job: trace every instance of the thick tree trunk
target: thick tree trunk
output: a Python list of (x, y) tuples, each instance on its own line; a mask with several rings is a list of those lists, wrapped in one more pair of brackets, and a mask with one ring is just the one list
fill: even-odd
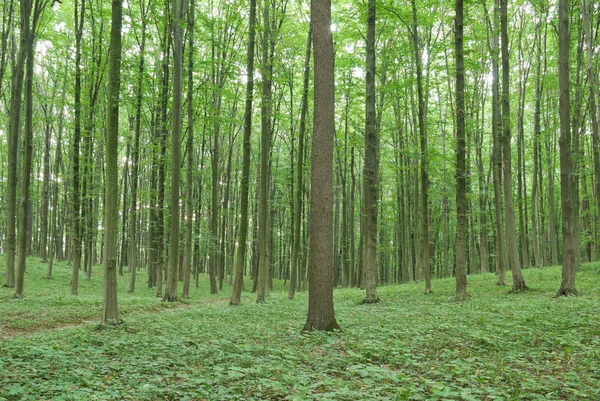
[(311, 4), (311, 19), (313, 32), (314, 60), (314, 102), (313, 125), (314, 129), (312, 147), (310, 218), (309, 299), (307, 322), (304, 327), (304, 331), (321, 330), (331, 331), (339, 328), (335, 318), (333, 301), (332, 246), (333, 233), (332, 229), (333, 213), (333, 149), (335, 130), (334, 50), (331, 29), (331, 0), (314, 0)]

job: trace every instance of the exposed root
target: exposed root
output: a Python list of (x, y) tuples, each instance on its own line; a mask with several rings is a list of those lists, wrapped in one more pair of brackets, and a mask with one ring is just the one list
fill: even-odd
[(576, 296), (579, 294), (578, 293), (577, 289), (569, 289), (561, 287), (557, 293), (554, 297), (554, 298), (563, 297), (561, 296), (567, 297), (572, 296)]
[(377, 299), (371, 300), (365, 298), (361, 303), (362, 304), (374, 304), (380, 302), (380, 298), (379, 297), (375, 298)]

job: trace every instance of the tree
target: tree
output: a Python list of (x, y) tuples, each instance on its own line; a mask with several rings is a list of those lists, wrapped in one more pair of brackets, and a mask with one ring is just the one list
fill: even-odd
[(377, 291), (377, 232), (378, 200), (379, 190), (378, 186), (379, 176), (379, 140), (376, 123), (375, 92), (375, 32), (376, 4), (375, 0), (369, 0), (367, 12), (367, 42), (366, 49), (367, 53), (366, 84), (366, 111), (365, 134), (365, 153), (363, 190), (364, 208), (364, 244), (363, 248), (364, 278), (364, 284), (366, 291), (365, 303), (373, 303), (378, 302)]
[(463, 299), (467, 297), (467, 279), (466, 275), (467, 259), (467, 218), (466, 157), (465, 122), (464, 83), (463, 20), (463, 0), (456, 0), (455, 5), (456, 16), (455, 19), (455, 26), (456, 84), (456, 139), (457, 143), (456, 152), (456, 198), (457, 216), (456, 239), (456, 268), (455, 272), (456, 280), (456, 299)]
[(240, 304), (241, 292), (244, 286), (243, 276), (246, 257), (247, 238), (248, 228), (248, 208), (249, 190), (251, 139), (252, 123), (252, 111), (254, 80), (253, 78), (254, 70), (254, 59), (256, 23), (256, 0), (250, 0), (250, 10), (249, 17), (247, 59), (246, 67), (247, 73), (246, 94), (244, 118), (243, 154), (242, 165), (240, 212), (240, 224), (238, 234), (238, 245), (235, 263), (235, 275), (233, 285), (234, 285), (230, 301), (230, 305), (236, 305)]
[(118, 222), (118, 191), (119, 105), (121, 54), (122, 40), (121, 36), (122, 20), (122, 0), (112, 0), (112, 12), (110, 38), (109, 72), (108, 87), (107, 125), (105, 145), (106, 174), (105, 178), (104, 253), (104, 305), (101, 325), (113, 324), (120, 324), (117, 295), (117, 244)]
[[(27, 245), (32, 232), (27, 230), (30, 208), (30, 187), (32, 170), (33, 136), (33, 83), (35, 38), (40, 17), (48, 2), (47, 0), (36, 0), (32, 5), (32, 0), (22, 0), (21, 5), (23, 28), (21, 34), (25, 36), (26, 50), (25, 95), (25, 113), (22, 180), (19, 219), (18, 257), (16, 269), (14, 292), (15, 298), (23, 298), (24, 276), (26, 266), (26, 258), (28, 254)], [(32, 10), (34, 18), (30, 21)]]
[(502, 90), (502, 124), (503, 132), (502, 136), (503, 180), (504, 198), (505, 202), (506, 240), (506, 246), (508, 261), (512, 272), (513, 284), (512, 291), (521, 291), (527, 289), (521, 270), (516, 239), (516, 230), (515, 226), (512, 178), (511, 151), (511, 136), (509, 92), (510, 80), (508, 41), (507, 0), (500, 0), (501, 8), (500, 12), (501, 16), (501, 28)]
[(416, 69), (417, 90), (418, 102), (418, 117), (420, 140), (420, 183), (421, 187), (420, 202), (420, 207), (419, 238), (421, 242), (420, 264), (425, 275), (426, 284), (425, 293), (431, 293), (430, 247), (429, 228), (429, 214), (428, 193), (429, 182), (428, 167), (427, 140), (426, 109), (424, 95), (422, 65), (422, 59), (417, 19), (417, 10), (415, 0), (412, 0), (413, 28), (412, 33), (414, 44), (414, 53)]
[(164, 299), (166, 301), (173, 301), (177, 300), (177, 285), (179, 250), (179, 217), (180, 210), (179, 206), (180, 198), (179, 187), (180, 181), (181, 159), (181, 146), (180, 142), (182, 117), (181, 115), (182, 103), (182, 76), (183, 54), (183, 30), (182, 26), (187, 10), (187, 0), (173, 0), (173, 28), (172, 32), (173, 36), (173, 90), (172, 113), (171, 176), (171, 186), (170, 197), (171, 195), (170, 238), (169, 261), (167, 274), (166, 289)]
[(288, 299), (292, 299), (295, 294), (298, 277), (298, 265), (302, 218), (302, 197), (304, 184), (303, 183), (303, 167), (305, 134), (306, 130), (306, 119), (308, 108), (308, 97), (310, 73), (310, 63), (312, 32), (312, 25), (310, 25), (307, 37), (307, 41), (303, 79), (303, 91), (301, 109), (298, 152), (296, 168), (297, 179), (296, 186), (296, 193), (294, 207), (293, 247), (292, 248), (290, 272), (290, 281), (288, 293)]
[(334, 50), (331, 29), (331, 0), (313, 0), (311, 4), (311, 21), (313, 32), (314, 64), (314, 101), (311, 180), (310, 217), (309, 293), (309, 300), (307, 321), (303, 331), (321, 330), (332, 331), (339, 328), (334, 315), (333, 290), (333, 226), (333, 149), (335, 130)]
[(135, 290), (135, 286), (137, 267), (138, 252), (136, 244), (137, 232), (137, 207), (139, 164), (139, 148), (141, 128), (142, 109), (144, 62), (146, 42), (147, 12), (147, 7), (145, 1), (140, 1), (141, 17), (141, 38), (139, 59), (137, 89), (134, 141), (132, 152), (131, 202), (129, 216), (129, 237), (131, 244), (129, 248), (128, 263), (130, 271), (130, 276), (128, 292), (133, 293)]
[(6, 278), (4, 286), (9, 287), (14, 287), (15, 283), (16, 230), (16, 221), (17, 171), (17, 160), (18, 146), (21, 118), (22, 93), (25, 70), (25, 62), (27, 55), (27, 39), (29, 31), (31, 8), (31, 0), (20, 0), (20, 12), (21, 16), (19, 46), (17, 58), (11, 81), (10, 116), (8, 130), (9, 134), (8, 143), (9, 147), (8, 156), (7, 211), (7, 234), (6, 243), (7, 253)]
[(187, 146), (186, 197), (186, 234), (184, 260), (184, 274), (183, 281), (182, 298), (188, 298), (189, 294), (190, 276), (192, 263), (193, 199), (193, 183), (192, 179), (193, 161), (194, 123), (193, 85), (194, 83), (193, 77), (194, 35), (194, 0), (189, 0), (188, 19), (188, 65), (187, 112), (188, 131)]
[(81, 132), (81, 64), (82, 52), (81, 47), (85, 9), (85, 0), (81, 0), (81, 4), (76, 0), (74, 4), (74, 14), (76, 45), (75, 68), (75, 83), (74, 110), (75, 114), (73, 144), (72, 148), (73, 168), (73, 186), (72, 191), (73, 235), (72, 273), (71, 282), (71, 295), (78, 295), (78, 281), (81, 259), (81, 221), (80, 208), (81, 204), (80, 189), (80, 154)]
[(271, 39), (271, 23), (269, 11), (270, 6), (269, 2), (264, 2), (263, 9), (263, 22), (264, 28), (262, 47), (262, 66), (261, 70), (262, 80), (261, 123), (261, 146), (259, 199), (258, 220), (258, 241), (259, 249), (258, 282), (256, 293), (256, 303), (264, 303), (268, 284), (269, 262), (269, 258), (267, 254), (268, 248), (268, 224), (269, 202), (268, 196), (269, 184), (269, 169), (271, 133), (271, 105), (272, 95), (270, 71), (270, 62), (269, 43)]
[(577, 293), (575, 282), (579, 259), (580, 246), (578, 233), (577, 208), (574, 180), (572, 139), (570, 125), (570, 119), (569, 46), (569, 12), (567, 0), (559, 0), (558, 35), (559, 54), (558, 61), (559, 83), (559, 93), (560, 139), (559, 138), (560, 150), (561, 202), (562, 220), (563, 247), (562, 264), (562, 281), (556, 296), (569, 296)]

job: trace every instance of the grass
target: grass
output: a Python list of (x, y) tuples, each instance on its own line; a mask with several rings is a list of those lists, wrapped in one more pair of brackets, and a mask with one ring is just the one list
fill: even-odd
[[(307, 312), (307, 293), (301, 293), (291, 302), (282, 283), (278, 283), (265, 305), (255, 305), (253, 294), (244, 293), (241, 306), (231, 308), (226, 302), (232, 287), (210, 297), (206, 278), (187, 304), (164, 304), (146, 289), (142, 279), (135, 295), (125, 293), (126, 277), (121, 279), (119, 301), (125, 324), (116, 328), (96, 329), (101, 314), (101, 279), (98, 274), (90, 283), (83, 278), (79, 297), (69, 297), (69, 268), (59, 263), (54, 280), (43, 280), (44, 267), (32, 259), (28, 268), (24, 300), (10, 300), (11, 289), (0, 288), (0, 326), (5, 332), (0, 341), (0, 400), (422, 400), (600, 400), (600, 367), (599, 264), (584, 265), (578, 274), (579, 297), (552, 298), (560, 283), (560, 267), (524, 270), (526, 282), (534, 290), (508, 295), (509, 288), (496, 287), (494, 274), (469, 276), (470, 298), (462, 302), (453, 301), (454, 283), (452, 279), (433, 281), (433, 294), (423, 296), (423, 283), (379, 288), (380, 303), (362, 306), (363, 291), (339, 289), (335, 291), (336, 315), (343, 332), (300, 334)], [(0, 257), (0, 275), (4, 265)]]

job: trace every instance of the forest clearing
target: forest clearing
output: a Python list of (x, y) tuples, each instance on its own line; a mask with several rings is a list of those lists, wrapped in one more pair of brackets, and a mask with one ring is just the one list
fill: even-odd
[(507, 287), (495, 286), (496, 277), (491, 273), (469, 276), (470, 299), (455, 302), (453, 279), (435, 280), (435, 292), (424, 296), (421, 282), (379, 287), (380, 303), (368, 305), (362, 304), (363, 292), (355, 288), (334, 290), (336, 316), (343, 332), (301, 334), (307, 311), (307, 292), (301, 292), (292, 300), (287, 300), (287, 288), (278, 279), (265, 304), (255, 304), (254, 295), (244, 291), (240, 306), (228, 306), (229, 291), (210, 296), (208, 277), (202, 277), (199, 289), (191, 288), (191, 299), (183, 303), (164, 303), (146, 288), (129, 295), (126, 278), (119, 281), (119, 302), (125, 324), (97, 330), (102, 312), (102, 279), (98, 276), (82, 281), (79, 297), (69, 296), (70, 267), (59, 263), (54, 280), (46, 280), (44, 264), (32, 263), (27, 273), (30, 295), (23, 300), (9, 299), (10, 289), (0, 287), (0, 400), (427, 400), (600, 400), (600, 293), (597, 286), (600, 264), (584, 264), (578, 274), (579, 296), (553, 298), (560, 281), (560, 268), (526, 269), (523, 273), (532, 290), (509, 295)]

